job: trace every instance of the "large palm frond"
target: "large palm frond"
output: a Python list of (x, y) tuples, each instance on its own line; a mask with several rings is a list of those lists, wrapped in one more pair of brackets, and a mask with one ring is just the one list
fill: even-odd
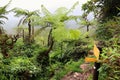
[(9, 11), (6, 10), (10, 4), (12, 0), (11, 0), (7, 3), (9, 4), (4, 5), (6, 6), (0, 7), (0, 15), (3, 15), (9, 12)]
[(68, 14), (71, 12), (72, 12), (79, 3), (80, 2), (76, 2), (70, 9), (64, 8), (66, 7), (61, 7), (56, 10), (55, 13), (55, 14), (50, 13), (50, 11), (46, 9), (44, 5), (41, 6), (42, 10), (42, 12), (43, 12), (45, 16), (44, 17), (43, 16), (41, 20), (43, 24), (44, 22), (47, 23), (45, 22), (49, 23), (53, 23), (52, 24), (56, 22), (56, 21), (60, 21), (63, 22), (67, 20), (76, 19), (81, 16), (72, 16), (71, 14), (69, 18)]
[(19, 17), (23, 15), (25, 16), (29, 14), (27, 13), (30, 11), (19, 8), (14, 8), (13, 11), (15, 14), (15, 16)]
[(33, 18), (36, 18), (32, 16), (39, 16), (40, 13), (39, 10), (30, 11), (25, 9), (18, 8), (14, 8), (13, 10), (15, 14), (15, 16), (19, 17), (22, 16), (23, 16), (20, 21), (18, 25), (26, 23), (30, 20), (33, 20), (31, 21), (36, 20)]
[(39, 16), (40, 13), (39, 10), (36, 10), (32, 11), (28, 11), (28, 15), (30, 16), (34, 15)]
[(0, 15), (0, 18), (4, 19), (8, 19), (6, 16)]
[(78, 0), (68, 11), (66, 14), (68, 14), (74, 10), (75, 8), (79, 3)]
[(75, 9), (75, 8), (78, 3), (77, 1), (70, 9), (64, 8), (66, 7), (61, 7), (56, 10), (54, 14), (53, 14), (48, 10), (46, 8), (43, 4), (41, 7), (42, 11), (44, 15), (40, 20), (39, 22), (42, 27), (38, 30), (35, 32), (40, 33), (41, 33), (41, 31), (48, 27), (55, 28), (60, 26), (63, 27), (65, 26), (63, 22), (69, 20), (71, 20), (79, 18), (81, 16), (75, 16), (71, 15), (69, 16), (68, 14)]
[(68, 14), (74, 10), (75, 8), (79, 3), (80, 2), (78, 2), (74, 3), (74, 5), (69, 9), (68, 9), (64, 7), (59, 8), (54, 12), (58, 14), (55, 15), (59, 16), (60, 19), (61, 17), (60, 21), (64, 21), (63, 22), (67, 20), (78, 20), (76, 19), (80, 18), (80, 16), (76, 16), (72, 15), (69, 16)]
[(41, 5), (41, 8), (44, 15), (49, 16), (51, 15), (51, 12), (46, 9), (44, 5)]
[(5, 24), (5, 21), (1, 20), (0, 19), (0, 24)]
[(4, 15), (10, 11), (8, 11), (6, 10), (9, 5), (10, 4), (12, 0), (10, 0), (9, 3), (2, 7), (0, 7), (0, 24), (5, 24), (4, 20), (2, 19), (9, 19)]

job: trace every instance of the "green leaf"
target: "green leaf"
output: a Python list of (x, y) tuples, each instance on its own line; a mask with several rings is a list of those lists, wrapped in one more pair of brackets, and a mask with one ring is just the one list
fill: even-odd
[(79, 30), (75, 30), (71, 29), (70, 31), (69, 29), (70, 35), (70, 39), (74, 40), (79, 39), (80, 35), (80, 31)]
[(55, 41), (61, 42), (62, 41), (67, 39), (70, 40), (74, 40), (79, 39), (80, 35), (80, 31), (78, 30), (71, 30), (73, 29), (69, 30), (63, 27), (59, 27), (59, 28), (53, 30), (52, 35), (54, 37)]
[(62, 41), (68, 38), (69, 31), (63, 27), (58, 27), (60, 28), (55, 29), (52, 31), (52, 35), (55, 41), (61, 42)]

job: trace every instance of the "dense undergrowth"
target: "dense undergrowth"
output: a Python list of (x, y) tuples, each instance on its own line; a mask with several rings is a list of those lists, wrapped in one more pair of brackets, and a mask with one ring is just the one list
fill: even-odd
[[(82, 49), (83, 45), (87, 45), (84, 41), (82, 44), (78, 44), (81, 46), (75, 45), (77, 41), (73, 41), (69, 43), (64, 43), (62, 47), (64, 47), (61, 51), (61, 45), (59, 48), (59, 45), (50, 52), (49, 65), (50, 66), (45, 66), (47, 71), (43, 72), (41, 66), (40, 61), (41, 63), (43, 59), (44, 61), (44, 56), (41, 57), (41, 59), (37, 60), (38, 55), (42, 54), (43, 51), (46, 50), (46, 47), (41, 47), (40, 45), (36, 44), (28, 45), (30, 44), (24, 44), (22, 40), (23, 39), (18, 39), (16, 43), (15, 42), (14, 47), (13, 49), (8, 51), (9, 55), (7, 58), (6, 56), (6, 58), (1, 55), (0, 56), (1, 61), (0, 68), (1, 66), (0, 76), (1, 80), (13, 80), (13, 79), (17, 80), (22, 79), (37, 80), (38, 77), (38, 80), (46, 80), (51, 78), (57, 80), (55, 79), (59, 80), (61, 78), (70, 71), (80, 72), (81, 70), (79, 68), (80, 64), (83, 63), (83, 59), (82, 60), (80, 59), (85, 57), (83, 56), (87, 55), (87, 49), (90, 50), (89, 48), (86, 48), (86, 52)], [(80, 52), (78, 47), (82, 47), (80, 49)], [(70, 46), (71, 44), (73, 45), (74, 43), (74, 46)], [(68, 49), (70, 50), (67, 50)]]

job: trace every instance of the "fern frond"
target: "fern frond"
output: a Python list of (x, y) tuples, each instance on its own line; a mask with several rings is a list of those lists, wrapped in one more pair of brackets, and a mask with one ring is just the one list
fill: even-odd
[(79, 3), (78, 0), (68, 11), (66, 14), (68, 14), (74, 10), (75, 8)]
[(41, 5), (42, 13), (43, 11), (44, 15), (48, 15), (47, 16), (52, 14), (46, 9), (44, 5)]

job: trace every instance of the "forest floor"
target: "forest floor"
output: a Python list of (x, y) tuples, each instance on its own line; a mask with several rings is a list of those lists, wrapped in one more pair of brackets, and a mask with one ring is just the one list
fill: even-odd
[(61, 79), (62, 80), (87, 80), (91, 75), (92, 77), (91, 73), (92, 75), (94, 70), (93, 67), (90, 66), (90, 64), (83, 63), (85, 64), (81, 64), (80, 67), (81, 68), (83, 72), (82, 73), (78, 72), (70, 72)]

